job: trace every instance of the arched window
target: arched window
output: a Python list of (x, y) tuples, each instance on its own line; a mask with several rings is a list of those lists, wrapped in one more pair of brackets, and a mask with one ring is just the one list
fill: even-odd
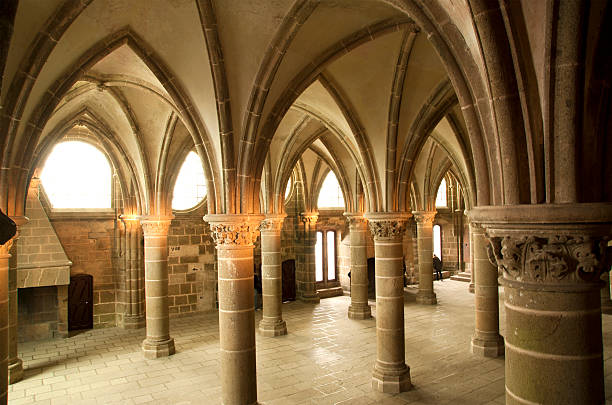
[(289, 179), (286, 186), (284, 195), (284, 199), (287, 200), (290, 195), (292, 186), (292, 180), (290, 177)]
[(447, 207), (447, 187), (446, 180), (443, 178), (438, 189), (435, 204), (436, 207)]
[(317, 205), (320, 208), (344, 208), (344, 201), (343, 194), (335, 174), (330, 170), (323, 183), (319, 192), (318, 200)]
[(111, 208), (111, 189), (112, 171), (106, 156), (98, 149), (90, 144), (79, 141), (67, 141), (59, 143), (55, 146), (46, 161), (40, 177), (47, 196), (53, 208), (97, 208), (102, 209)]
[(441, 237), (442, 237), (440, 225), (434, 225), (433, 228), (433, 254), (434, 254), (439, 257), (438, 258), (442, 259), (442, 242)]
[(325, 231), (316, 231), (315, 258), (315, 280), (320, 288), (326, 288), (337, 284), (336, 269), (337, 256), (336, 247), (336, 232), (332, 230)]
[(186, 210), (194, 207), (200, 203), (204, 198), (207, 192), (205, 178), (201, 162), (199, 156), (191, 150), (188, 154), (178, 174), (173, 193), (172, 208), (175, 210)]

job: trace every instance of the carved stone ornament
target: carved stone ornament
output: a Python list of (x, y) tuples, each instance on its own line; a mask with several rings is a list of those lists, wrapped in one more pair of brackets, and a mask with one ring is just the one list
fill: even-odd
[(594, 238), (587, 236), (574, 236), (559, 235), (546, 237), (528, 236), (516, 237), (512, 236), (490, 237), (491, 250), (498, 267), (505, 279), (516, 281), (531, 283), (562, 284), (589, 283), (598, 283), (602, 272), (610, 271), (610, 254), (606, 238)]
[(157, 220), (147, 221), (146, 220), (141, 222), (142, 226), (143, 232), (146, 236), (167, 236), (170, 227), (171, 221), (169, 220), (161, 220), (155, 221)]
[(217, 245), (226, 245), (249, 246), (254, 244), (257, 238), (257, 223), (236, 223), (230, 224), (210, 223), (212, 237)]
[(370, 220), (368, 223), (371, 232), (374, 238), (379, 239), (397, 239), (402, 237), (405, 231), (406, 223), (404, 220)]
[(263, 220), (262, 221), (259, 226), (258, 229), (263, 232), (268, 231), (280, 232), (282, 228), (284, 218), (267, 218)]
[(5, 243), (6, 244), (0, 246), (0, 257), (5, 257), (9, 256), (9, 253), (12, 247), (14, 242), (14, 238), (13, 238), (9, 240)]
[(366, 226), (367, 222), (366, 218), (361, 214), (344, 214), (346, 218), (349, 223), (349, 227), (359, 229)]
[(434, 220), (437, 213), (436, 211), (413, 211), (413, 216), (418, 225), (423, 225), (425, 224), (432, 225)]
[(302, 222), (312, 224), (310, 225), (316, 224), (317, 221), (319, 216), (318, 213), (304, 213), (300, 214), (300, 219)]

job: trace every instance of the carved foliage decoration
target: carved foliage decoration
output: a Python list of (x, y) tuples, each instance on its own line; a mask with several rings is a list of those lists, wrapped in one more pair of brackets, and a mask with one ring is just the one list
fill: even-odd
[(257, 224), (253, 223), (241, 223), (227, 224), (211, 223), (210, 226), (213, 238), (217, 245), (233, 245), (246, 246), (253, 245), (257, 238)]
[(283, 224), (283, 219), (273, 219), (267, 218), (263, 220), (262, 221), (258, 227), (259, 231), (269, 231), (280, 232), (282, 228)]
[(404, 233), (406, 224), (405, 221), (399, 220), (370, 220), (368, 223), (372, 234), (374, 238), (383, 239), (397, 239), (402, 237)]
[(586, 236), (575, 236), (557, 235), (544, 237), (531, 236), (515, 237), (494, 237), (490, 239), (492, 253), (499, 269), (503, 272), (505, 278), (519, 281), (537, 283), (557, 283), (598, 282), (602, 272), (609, 271), (609, 257), (606, 239), (600, 238), (593, 238)]

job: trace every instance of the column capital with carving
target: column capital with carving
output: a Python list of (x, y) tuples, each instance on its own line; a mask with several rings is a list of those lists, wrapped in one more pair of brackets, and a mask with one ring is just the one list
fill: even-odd
[(252, 247), (257, 239), (258, 227), (264, 218), (264, 215), (252, 214), (210, 214), (203, 217), (204, 221), (208, 222), (211, 230), (211, 235), (218, 248), (221, 247)]
[(318, 212), (302, 212), (304, 213), (300, 213), (300, 220), (305, 223), (308, 223), (312, 225), (316, 224), (317, 220), (318, 220), (319, 214)]
[(145, 236), (167, 236), (173, 217), (143, 217), (140, 222)]
[(266, 214), (264, 219), (261, 222), (258, 228), (260, 232), (268, 232), (266, 231), (275, 232), (280, 232), (282, 228), (284, 220), (287, 215), (285, 214)]
[(418, 225), (433, 225), (433, 222), (437, 213), (437, 211), (413, 211), (412, 213), (414, 217), (414, 218)]
[(398, 212), (389, 212), (381, 213), (377, 212), (375, 213), (366, 213), (365, 217), (368, 221), (369, 228), (373, 236), (376, 240), (393, 240), (400, 239), (403, 237), (406, 227), (406, 222), (410, 217), (410, 213)]
[(365, 214), (361, 212), (346, 212), (342, 214), (344, 215), (349, 223), (349, 227), (354, 228), (361, 228), (366, 226), (367, 224), (367, 219), (365, 218)]
[(3, 245), (0, 246), (0, 258), (10, 258), (11, 256), (10, 251), (13, 245), (14, 241), (14, 237), (9, 240)]

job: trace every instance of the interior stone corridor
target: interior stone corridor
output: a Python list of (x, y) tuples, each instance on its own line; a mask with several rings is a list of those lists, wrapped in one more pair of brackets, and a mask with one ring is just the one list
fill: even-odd
[[(468, 292), (466, 283), (448, 280), (435, 283), (438, 306), (417, 305), (413, 292), (407, 289), (405, 303), (406, 361), (411, 368), (413, 390), (398, 394), (381, 394), (371, 389), (371, 372), (376, 356), (375, 319), (349, 320), (346, 312), (351, 299), (346, 296), (323, 299), (318, 306), (298, 301), (283, 304), (283, 313), (289, 327), (288, 335), (271, 338), (257, 335), (257, 370), (259, 403), (268, 405), (315, 404), (457, 404), (504, 403), (504, 358), (485, 358), (468, 353), (474, 326), (474, 296)], [(9, 387), (9, 401), (10, 405), (29, 404), (177, 404), (220, 404), (218, 315), (214, 313), (172, 319), (171, 324), (177, 352), (173, 356), (151, 360), (144, 359), (139, 347), (146, 331), (111, 328), (90, 330), (70, 338), (20, 344), (20, 358), (24, 360), (25, 375), (23, 380)], [(612, 373), (608, 361), (612, 355), (612, 315), (602, 315), (604, 341), (607, 397), (608, 403), (612, 403)], [(500, 288), (500, 318), (504, 326), (503, 293)], [(371, 300), (372, 312), (376, 316), (376, 304)], [(258, 310), (254, 327), (262, 316)]]

